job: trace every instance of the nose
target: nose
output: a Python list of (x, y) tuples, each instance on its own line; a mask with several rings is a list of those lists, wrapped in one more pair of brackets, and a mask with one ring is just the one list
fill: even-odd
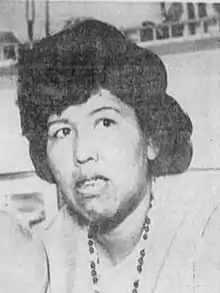
[(78, 135), (76, 143), (75, 154), (75, 161), (77, 165), (81, 165), (89, 162), (98, 161), (99, 156), (98, 153), (97, 149), (95, 146), (94, 139), (88, 135), (86, 134), (81, 134), (80, 136)]

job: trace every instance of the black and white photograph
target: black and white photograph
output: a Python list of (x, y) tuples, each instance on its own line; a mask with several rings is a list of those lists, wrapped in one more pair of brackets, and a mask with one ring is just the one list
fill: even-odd
[(208, 1), (196, 2), (123, 1), (25, 0), (0, 0), (0, 236), (0, 292), (5, 293), (220, 293), (220, 3)]

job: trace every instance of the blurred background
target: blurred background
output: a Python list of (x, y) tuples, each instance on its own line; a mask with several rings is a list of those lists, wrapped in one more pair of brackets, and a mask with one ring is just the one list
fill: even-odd
[[(165, 63), (168, 73), (168, 93), (175, 97), (192, 119), (194, 130), (193, 136), (194, 154), (192, 163), (187, 173), (189, 186), (200, 183), (198, 179), (210, 178), (210, 189), (220, 176), (220, 68), (219, 64), (220, 56), (220, 3), (203, 2), (199, 3), (195, 2), (101, 2), (30, 0), (24, 1), (0, 0), (0, 159), (0, 206), (14, 215), (25, 224), (37, 227), (39, 223), (47, 223), (54, 217), (58, 208), (56, 191), (54, 186), (40, 180), (36, 175), (28, 154), (28, 143), (21, 135), (19, 115), (16, 105), (16, 66), (20, 47), (25, 46), (32, 47), (34, 42), (71, 26), (85, 18), (96, 18), (113, 24), (123, 31), (126, 36), (141, 46), (146, 47), (159, 54)], [(204, 173), (209, 175), (204, 177)]]

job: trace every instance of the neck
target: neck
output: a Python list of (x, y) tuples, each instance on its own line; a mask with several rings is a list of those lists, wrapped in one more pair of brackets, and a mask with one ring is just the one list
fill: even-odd
[(148, 211), (150, 203), (150, 198), (151, 194), (149, 189), (145, 196), (135, 210), (118, 226), (112, 230), (111, 230), (106, 233), (101, 234), (97, 235), (97, 244), (98, 244), (97, 248), (102, 255), (106, 258), (107, 262), (111, 265), (116, 265), (123, 261), (133, 250), (137, 244), (142, 234), (143, 230), (143, 225), (145, 221)]

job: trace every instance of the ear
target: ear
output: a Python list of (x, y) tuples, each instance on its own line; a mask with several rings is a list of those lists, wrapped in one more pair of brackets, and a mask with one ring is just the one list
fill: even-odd
[(152, 160), (151, 161), (155, 160), (159, 152), (159, 150), (152, 141), (153, 140), (148, 140), (147, 150), (147, 154), (148, 160)]

